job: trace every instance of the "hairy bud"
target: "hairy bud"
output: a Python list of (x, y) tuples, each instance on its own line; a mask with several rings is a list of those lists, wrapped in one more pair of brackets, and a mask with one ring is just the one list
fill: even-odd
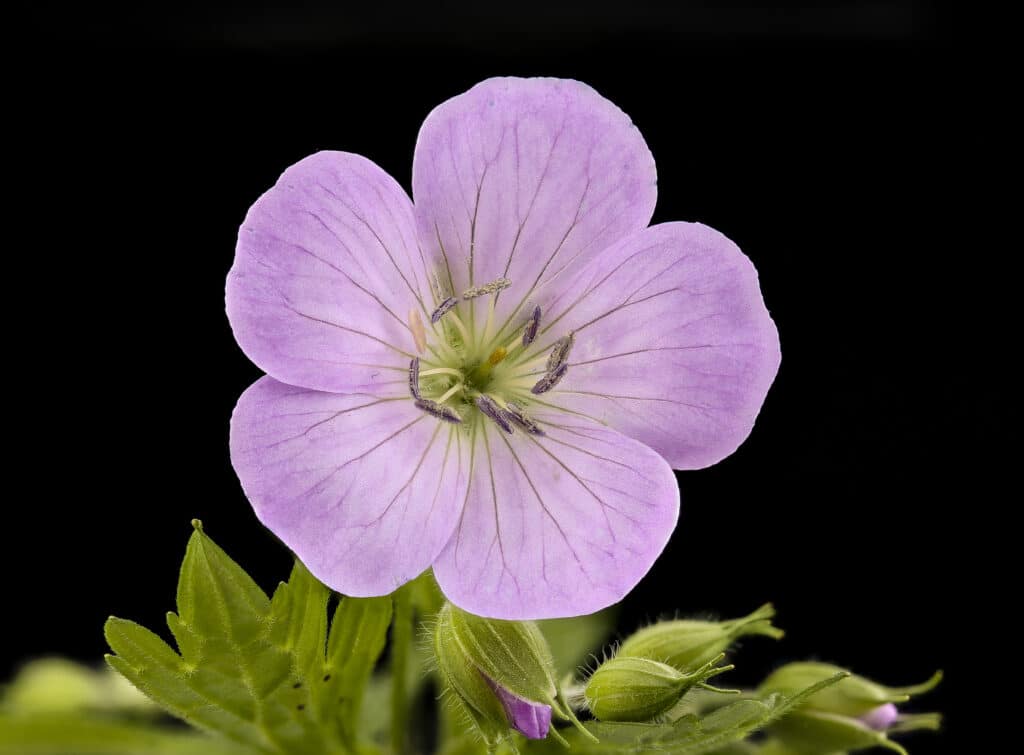
[(766, 604), (746, 617), (719, 622), (695, 620), (677, 620), (660, 622), (640, 630), (627, 638), (618, 651), (619, 655), (642, 657), (666, 663), (682, 671), (688, 671), (702, 666), (726, 651), (740, 637), (750, 635), (763, 635), (777, 639), (783, 636), (783, 631), (771, 625), (770, 619), (776, 614), (771, 604)]

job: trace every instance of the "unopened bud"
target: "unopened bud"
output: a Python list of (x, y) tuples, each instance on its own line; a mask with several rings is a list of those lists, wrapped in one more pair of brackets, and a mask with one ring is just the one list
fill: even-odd
[(571, 711), (560, 704), (553, 674), (554, 665), (546, 641), (535, 623), (487, 619), (464, 612), (448, 603), (438, 613), (433, 645), (439, 669), (447, 685), (470, 714), (488, 743), (499, 741), (513, 729), (529, 738), (542, 739), (549, 733), (552, 713), (578, 724)]
[(783, 636), (783, 631), (773, 626), (769, 620), (776, 614), (771, 604), (766, 604), (746, 617), (719, 622), (695, 620), (677, 620), (660, 622), (638, 631), (625, 640), (618, 651), (618, 655), (640, 657), (660, 661), (682, 671), (690, 671), (704, 665), (726, 651), (740, 637), (750, 635), (763, 635), (777, 639)]
[[(882, 747), (905, 754), (903, 747), (888, 738), (890, 734), (920, 729), (938, 729), (941, 718), (936, 714), (901, 714), (895, 705), (934, 688), (942, 678), (940, 671), (923, 684), (907, 687), (888, 687), (852, 674), (808, 696), (796, 710), (771, 725), (770, 734), (786, 746), (802, 753), (824, 753), (843, 752), (873, 747)], [(828, 663), (789, 663), (770, 675), (757, 691), (762, 695), (774, 693), (792, 694), (845, 671)]]
[(768, 731), (770, 735), (784, 745), (799, 753), (841, 753), (875, 747), (881, 747), (907, 755), (906, 750), (899, 744), (889, 738), (888, 734), (921, 729), (938, 729), (940, 722), (939, 715), (933, 714), (898, 716), (886, 730), (878, 730), (867, 724), (863, 719), (800, 708), (773, 723)]
[(684, 673), (669, 665), (648, 659), (618, 655), (600, 665), (587, 682), (584, 694), (589, 709), (597, 719), (604, 721), (642, 722), (651, 720), (671, 709), (691, 688), (703, 685), (708, 678), (732, 669), (732, 665), (720, 667), (713, 666), (722, 656), (692, 673)]
[[(808, 697), (803, 707), (824, 712), (854, 717), (864, 716), (889, 703), (900, 703), (908, 701), (912, 696), (922, 694), (931, 690), (941, 681), (942, 673), (938, 672), (922, 684), (904, 687), (888, 687), (854, 674)], [(798, 662), (785, 665), (770, 675), (758, 689), (761, 694), (776, 692), (792, 694), (846, 670), (830, 664), (811, 662)]]

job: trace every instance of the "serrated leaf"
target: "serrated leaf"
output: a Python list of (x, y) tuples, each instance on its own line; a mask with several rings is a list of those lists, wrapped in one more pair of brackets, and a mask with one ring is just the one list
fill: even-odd
[(287, 584), (282, 585), (281, 589), (287, 590), (289, 599), (288, 604), (287, 633), (285, 645), (294, 655), (297, 666), (303, 674), (315, 673), (314, 666), (321, 666), (325, 653), (328, 629), (327, 616), (327, 607), (330, 596), (330, 590), (317, 580), (312, 575), (300, 561), (296, 560), (292, 573)]
[(270, 600), (249, 575), (203, 532), (201, 523), (194, 520), (195, 529), (189, 541), (179, 577), (177, 596), (178, 614), (183, 623), (200, 636), (223, 637), (240, 646), (264, 635), (270, 606)]
[(342, 597), (335, 611), (327, 646), (325, 677), (323, 701), (324, 706), (338, 705), (338, 722), (343, 736), (350, 741), (354, 736), (361, 706), (363, 693), (387, 639), (387, 631), (391, 621), (393, 607), (391, 597), (369, 598)]
[(317, 726), (307, 679), (312, 667), (323, 666), (326, 640), (326, 603), (330, 593), (299, 565), (293, 572), (294, 584), (281, 585), (272, 602), (253, 580), (205, 534), (197, 521), (180, 572), (177, 595), (178, 613), (166, 617), (180, 654), (152, 632), (131, 622), (111, 617), (106, 626), (107, 639), (116, 656), (108, 656), (108, 663), (168, 711), (203, 729), (219, 733), (264, 752), (302, 753), (334, 750), (340, 745), (329, 729)]
[(169, 711), (201, 728), (218, 732), (265, 752), (301, 753), (337, 751), (345, 744), (355, 748), (355, 732), (362, 693), (385, 644), (392, 611), (391, 598), (341, 598), (328, 632), (327, 608), (332, 594), (297, 561), (288, 582), (280, 584), (270, 599), (230, 557), (205, 534), (199, 522), (193, 522), (195, 529), (187, 547), (177, 590), (178, 613), (167, 613), (167, 623), (178, 647), (178, 653), (153, 632), (131, 622), (113, 618), (107, 624), (108, 640), (117, 655), (108, 657), (109, 664)]

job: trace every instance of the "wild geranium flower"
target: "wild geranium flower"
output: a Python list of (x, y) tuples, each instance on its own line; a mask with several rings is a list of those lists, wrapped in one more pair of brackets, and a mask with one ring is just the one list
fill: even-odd
[(321, 151), (294, 164), (251, 208), (240, 230), (235, 260), (227, 281), (227, 312), (244, 353), (268, 373), (242, 394), (231, 421), (231, 461), (259, 518), (326, 584), (350, 596), (383, 595), (430, 567), (448, 598), (469, 612), (497, 618), (522, 619), (587, 614), (621, 599), (651, 567), (676, 525), (680, 495), (671, 469), (705, 468), (733, 452), (749, 433), (780, 361), (777, 333), (762, 300), (755, 268), (730, 240), (705, 225), (678, 222), (648, 226), (656, 200), (655, 161), (639, 132), (624, 113), (585, 84), (570, 80), (491, 78), (434, 109), (421, 127), (413, 161), (413, 200), (373, 162), (352, 153)]

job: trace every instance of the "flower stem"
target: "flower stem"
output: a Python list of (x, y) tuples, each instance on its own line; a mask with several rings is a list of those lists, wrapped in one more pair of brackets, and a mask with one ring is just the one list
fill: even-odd
[(391, 675), (392, 680), (391, 701), (391, 750), (396, 755), (406, 752), (406, 738), (408, 731), (407, 719), (409, 708), (407, 683), (408, 679), (408, 668), (414, 635), (414, 619), (410, 584), (405, 584), (394, 593), (394, 617), (393, 621)]

